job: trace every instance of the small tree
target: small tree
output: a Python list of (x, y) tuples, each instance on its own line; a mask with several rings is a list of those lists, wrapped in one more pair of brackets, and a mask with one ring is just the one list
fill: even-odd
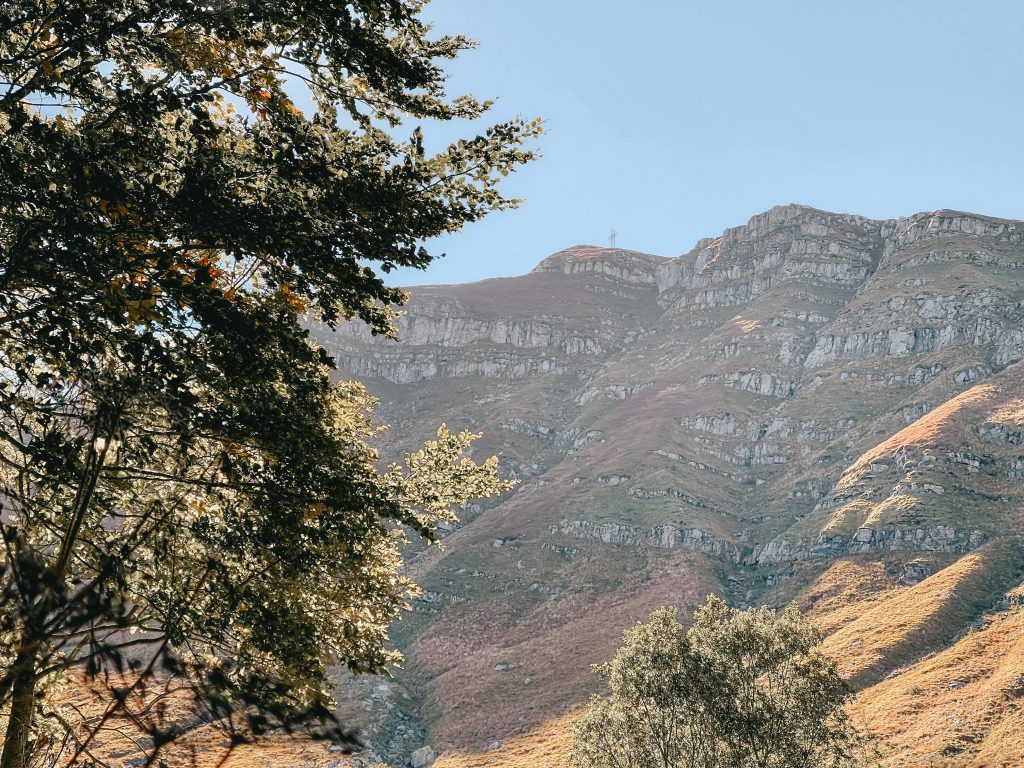
[(694, 624), (687, 630), (677, 621), (675, 609), (662, 608), (624, 634), (623, 643), (612, 662), (594, 668), (608, 683), (608, 696), (593, 696), (585, 714), (574, 723), (573, 765), (597, 768), (815, 768), (859, 765), (860, 740), (842, 711), (851, 691), (839, 676), (834, 662), (820, 651), (821, 633), (792, 605), (778, 615), (765, 607), (744, 611), (729, 608), (720, 598), (711, 597), (694, 615)]

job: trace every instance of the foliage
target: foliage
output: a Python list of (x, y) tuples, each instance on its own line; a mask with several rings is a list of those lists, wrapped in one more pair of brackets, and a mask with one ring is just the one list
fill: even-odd
[[(502, 490), (493, 459), (479, 464), (464, 457), (474, 436), (446, 431), (401, 465), (379, 470), (367, 393), (358, 385), (335, 382), (330, 355), (311, 341), (304, 325), (360, 317), (377, 333), (392, 333), (390, 307), (406, 297), (379, 276), (398, 266), (424, 267), (432, 258), (421, 242), (517, 202), (501, 197), (495, 183), (532, 156), (522, 144), (540, 131), (540, 122), (508, 121), (429, 156), (419, 126), (399, 140), (404, 121), (422, 123), (479, 117), (488, 103), (445, 94), (443, 62), (471, 45), (464, 37), (431, 37), (415, 0), (212, 0), (5, 0), (0, 7), (0, 521), (3, 538), (0, 635), (10, 661), (0, 679), (0, 706), (9, 716), (2, 768), (22, 765), (37, 712), (41, 678), (75, 668), (94, 674), (122, 667), (144, 675), (161, 666), (196, 681), (195, 694), (215, 711), (271, 712), (280, 722), (327, 710), (326, 667), (340, 663), (356, 671), (383, 672), (397, 657), (386, 649), (386, 629), (414, 588), (398, 571), (404, 526), (429, 538), (454, 504)], [(125, 691), (111, 698), (111, 710), (125, 709)], [(301, 90), (314, 107), (304, 111), (295, 103)], [(155, 747), (170, 733), (149, 729)], [(75, 732), (79, 754), (92, 737)]]
[(742, 611), (728, 607), (720, 598), (711, 597), (694, 615), (694, 623), (688, 630), (677, 621), (675, 609), (662, 608), (624, 634), (623, 643), (612, 662), (594, 668), (608, 682), (608, 696), (593, 696), (585, 714), (574, 722), (574, 749), (570, 757), (574, 765), (601, 768), (812, 768), (859, 765), (861, 743), (842, 710), (851, 692), (839, 676), (834, 662), (819, 650), (821, 635), (794, 605), (777, 614), (764, 607)]

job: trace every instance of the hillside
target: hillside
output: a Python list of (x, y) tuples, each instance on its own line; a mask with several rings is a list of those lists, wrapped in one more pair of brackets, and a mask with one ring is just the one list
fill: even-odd
[(791, 205), (772, 209), (674, 259), (582, 245), (553, 254), (523, 277), (414, 289), (396, 343), (375, 339), (358, 326), (314, 333), (338, 358), (341, 375), (364, 380), (381, 402), (377, 418), (395, 426), (382, 437), (385, 455), (421, 442), (441, 422), (482, 432), (479, 454), (497, 453), (520, 487), (498, 504), (467, 510), (443, 548), (414, 553), (411, 567), (426, 593), (393, 633), (409, 662), (391, 684), (338, 678), (347, 713), (358, 715), (378, 753), (400, 757), (426, 742), (445, 754), (437, 765), (559, 765), (565, 739), (563, 721), (597, 685), (588, 665), (611, 656), (622, 630), (660, 604), (675, 604), (688, 611), (713, 591), (739, 605), (798, 601), (830, 631), (829, 647), (860, 691), (854, 715), (882, 741), (889, 765), (1017, 765), (1024, 734), (1021, 606), (1024, 448), (1024, 223), (949, 211), (879, 221)]

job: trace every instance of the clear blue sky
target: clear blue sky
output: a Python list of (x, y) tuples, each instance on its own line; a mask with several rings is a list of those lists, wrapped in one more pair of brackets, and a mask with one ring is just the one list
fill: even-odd
[[(463, 32), (480, 43), (451, 68), (451, 91), (500, 98), (492, 117), (542, 116), (549, 128), (538, 147), (544, 156), (509, 179), (506, 192), (526, 199), (521, 209), (498, 214), (430, 245), (448, 255), (423, 272), (403, 269), (396, 281), (403, 284), (460, 282), (526, 272), (548, 253), (578, 243), (606, 244), (610, 228), (618, 230), (618, 246), (669, 256), (687, 252), (699, 237), (715, 235), (776, 204), (797, 203), (884, 219), (941, 207), (1024, 219), (1024, 3), (1020, 0), (678, 0), (639, 0), (629, 3), (600, 0), (434, 0), (425, 11), (438, 32)], [(463, 125), (457, 135), (435, 130), (435, 139), (475, 133), (476, 127)]]

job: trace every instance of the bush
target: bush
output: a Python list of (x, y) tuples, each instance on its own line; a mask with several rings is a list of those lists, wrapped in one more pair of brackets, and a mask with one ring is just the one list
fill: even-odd
[(821, 633), (794, 605), (777, 614), (766, 607), (742, 611), (728, 607), (720, 598), (711, 597), (694, 615), (694, 624), (687, 630), (679, 623), (675, 609), (661, 608), (623, 634), (623, 643), (613, 660), (594, 669), (608, 683), (608, 695), (591, 697), (586, 713), (574, 722), (574, 748), (569, 758), (575, 766), (593, 768), (814, 768), (862, 765), (864, 755), (863, 743), (842, 710), (852, 693), (837, 671), (835, 662), (820, 651)]

